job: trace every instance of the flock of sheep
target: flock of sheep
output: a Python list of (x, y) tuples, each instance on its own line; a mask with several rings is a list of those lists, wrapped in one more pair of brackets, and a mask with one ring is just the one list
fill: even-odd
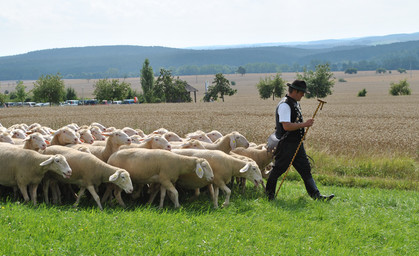
[[(106, 127), (96, 122), (89, 125), (79, 126), (73, 123), (56, 130), (37, 124), (16, 124), (7, 128), (0, 125), (0, 193), (8, 187), (13, 188), (15, 198), (23, 196), (25, 202), (31, 201), (36, 205), (39, 184), (42, 184), (42, 194), (46, 203), (60, 204), (64, 195), (74, 195), (76, 207), (87, 188), (100, 209), (103, 210), (102, 204), (114, 199), (125, 208), (122, 191), (130, 195), (135, 200), (145, 193), (149, 194), (148, 203), (152, 203), (160, 191), (159, 208), (163, 207), (166, 194), (174, 204), (175, 208), (179, 207), (179, 189), (196, 191), (194, 197), (198, 197), (201, 188), (207, 187), (214, 207), (218, 208), (218, 197), (220, 189), (225, 192), (224, 207), (229, 205), (231, 190), (227, 185), (235, 178), (243, 183), (248, 180), (258, 186), (264, 187), (263, 178), (267, 178), (268, 172), (266, 172), (272, 161), (272, 156), (263, 145), (256, 145), (237, 132), (233, 132), (223, 135), (217, 131), (206, 132), (198, 131), (187, 134), (184, 138), (162, 127), (147, 136), (141, 129)], [(79, 190), (76, 195), (72, 189), (77, 186)]]

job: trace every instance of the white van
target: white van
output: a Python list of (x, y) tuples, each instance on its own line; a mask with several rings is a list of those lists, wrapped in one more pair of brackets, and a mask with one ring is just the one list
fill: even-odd
[(70, 106), (78, 106), (79, 104), (79, 100), (66, 100), (64, 104)]

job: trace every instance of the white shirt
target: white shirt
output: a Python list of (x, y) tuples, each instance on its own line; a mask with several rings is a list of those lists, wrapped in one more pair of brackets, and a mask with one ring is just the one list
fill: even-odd
[(280, 123), (285, 122), (291, 122), (291, 110), (290, 106), (286, 103), (285, 102), (280, 104), (278, 109), (279, 121)]

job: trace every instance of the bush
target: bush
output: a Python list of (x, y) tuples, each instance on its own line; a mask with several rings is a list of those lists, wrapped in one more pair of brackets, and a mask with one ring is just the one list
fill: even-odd
[(390, 94), (394, 96), (401, 95), (410, 95), (411, 93), (411, 91), (409, 87), (409, 84), (405, 78), (404, 80), (402, 80), (398, 83), (393, 83), (389, 84), (391, 85), (389, 92)]
[(377, 70), (376, 68), (376, 73), (380, 73), (379, 74), (383, 73), (383, 74), (387, 72), (388, 71), (384, 68), (378, 68)]
[(396, 70), (400, 73), (406, 73), (406, 69), (400, 68)]
[(348, 82), (343, 78), (339, 78), (338, 81), (341, 82)]
[(358, 97), (365, 97), (367, 93), (366, 89), (365, 88), (363, 89), (362, 90), (358, 92)]
[(357, 74), (357, 69), (355, 68), (347, 68), (344, 73), (347, 74)]

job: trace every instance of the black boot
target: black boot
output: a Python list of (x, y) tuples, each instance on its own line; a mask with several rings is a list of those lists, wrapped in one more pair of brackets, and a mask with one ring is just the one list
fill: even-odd
[(304, 181), (306, 189), (309, 195), (315, 200), (327, 200), (327, 201), (331, 200), (334, 196), (334, 194), (327, 196), (321, 194), (318, 189), (313, 178), (310, 178)]
[(266, 186), (266, 193), (268, 197), (269, 202), (270, 201), (274, 200), (275, 196), (275, 192), (277, 181), (277, 179), (270, 179), (268, 178)]

